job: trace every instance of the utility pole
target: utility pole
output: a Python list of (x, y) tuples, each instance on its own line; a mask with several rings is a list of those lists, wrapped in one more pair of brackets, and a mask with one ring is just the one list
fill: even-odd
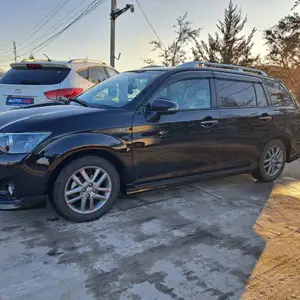
[(110, 15), (111, 19), (111, 23), (110, 42), (110, 65), (113, 67), (115, 67), (115, 28), (116, 20), (119, 16), (125, 12), (130, 9), (133, 14), (134, 10), (134, 6), (132, 4), (128, 4), (122, 9), (118, 9), (117, 6), (117, 0), (111, 0), (111, 11)]
[(116, 0), (111, 0), (111, 27), (110, 44), (110, 65), (113, 67), (115, 67), (115, 24), (116, 18), (114, 17), (114, 13), (116, 10)]
[(17, 62), (17, 55), (16, 44), (17, 43), (13, 42), (13, 50), (15, 62)]

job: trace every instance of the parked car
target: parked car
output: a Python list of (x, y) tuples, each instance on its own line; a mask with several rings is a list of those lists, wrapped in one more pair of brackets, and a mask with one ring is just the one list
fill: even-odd
[(45, 204), (47, 194), (59, 213), (67, 219), (79, 222), (97, 219), (111, 208), (118, 198), (120, 191), (126, 194), (209, 178), (250, 172), (257, 179), (267, 182), (273, 181), (280, 176), (286, 162), (292, 162), (300, 156), (300, 109), (293, 96), (282, 83), (257, 70), (234, 66), (192, 62), (173, 68), (147, 68), (122, 73), (99, 84), (77, 97), (69, 100), (70, 104), (67, 110), (64, 104), (52, 103), (0, 113), (0, 179), (1, 185), (0, 209), (5, 210), (39, 207)]
[(105, 80), (119, 73), (116, 70), (100, 61), (78, 59), (74, 59), (69, 61), (60, 61), (26, 60), (22, 62), (11, 64), (11, 68), (0, 80), (0, 111), (5, 111), (17, 106), (21, 106), (44, 103), (50, 101), (56, 100), (60, 97), (74, 97), (96, 84)]

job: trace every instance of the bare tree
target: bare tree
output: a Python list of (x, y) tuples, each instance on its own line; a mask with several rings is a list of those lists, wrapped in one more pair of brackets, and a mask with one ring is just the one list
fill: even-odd
[[(184, 62), (187, 58), (187, 48), (190, 44), (191, 41), (198, 38), (200, 33), (201, 28), (195, 29), (192, 28), (192, 23), (187, 20), (187, 13), (177, 19), (177, 23), (173, 26), (175, 31), (176, 36), (174, 41), (169, 45), (165, 46), (161, 40), (153, 40), (149, 42), (153, 47), (152, 51), (157, 52), (162, 64), (165, 66), (175, 66), (179, 64)], [(154, 60), (148, 58), (143, 61), (147, 64), (155, 64)]]
[(300, 0), (298, 0), (294, 2), (294, 5), (292, 9), (293, 10), (298, 6), (300, 5)]

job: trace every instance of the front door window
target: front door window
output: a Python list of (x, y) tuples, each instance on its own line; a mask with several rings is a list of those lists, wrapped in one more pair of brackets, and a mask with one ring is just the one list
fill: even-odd
[(159, 97), (162, 97), (175, 102), (179, 105), (179, 110), (207, 109), (211, 107), (211, 98), (210, 83), (208, 79), (186, 79), (188, 80), (183, 80), (173, 83), (166, 87), (159, 93)]

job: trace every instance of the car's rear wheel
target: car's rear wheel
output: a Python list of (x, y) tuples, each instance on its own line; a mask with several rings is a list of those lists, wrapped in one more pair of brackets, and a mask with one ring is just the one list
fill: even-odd
[(58, 213), (67, 219), (72, 221), (79, 222), (91, 221), (99, 218), (113, 206), (120, 192), (120, 182), (119, 175), (115, 167), (106, 160), (93, 156), (86, 156), (73, 161), (66, 166), (60, 173), (55, 183), (53, 193), (52, 192), (53, 197), (52, 201)]
[(273, 181), (278, 178), (281, 174), (284, 168), (286, 160), (286, 149), (284, 144), (279, 140), (273, 140), (266, 145), (261, 155), (259, 160), (257, 169), (252, 171), (252, 176), (257, 179), (262, 181), (269, 182)]

